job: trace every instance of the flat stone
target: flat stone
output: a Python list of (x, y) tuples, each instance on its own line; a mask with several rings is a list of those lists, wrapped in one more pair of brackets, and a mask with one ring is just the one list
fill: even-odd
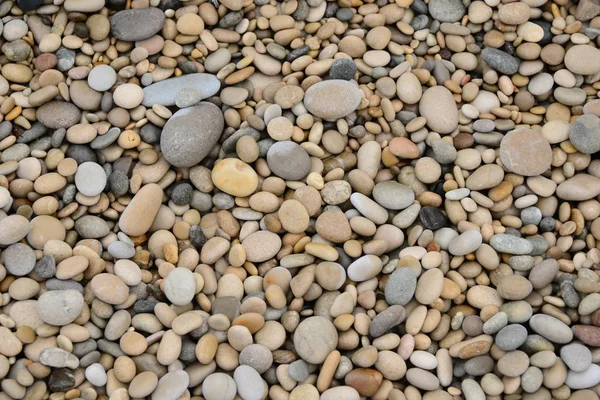
[(171, 303), (177, 305), (181, 306), (189, 304), (192, 300), (196, 293), (195, 279), (192, 272), (186, 268), (177, 268), (169, 272), (165, 280), (164, 287), (165, 294)]
[(573, 333), (569, 327), (561, 321), (554, 317), (543, 314), (537, 314), (532, 316), (529, 322), (531, 329), (545, 338), (555, 343), (563, 344), (571, 342), (573, 337)]
[(477, 250), (480, 246), (482, 242), (482, 237), (481, 233), (477, 230), (472, 229), (464, 232), (455, 238), (450, 241), (449, 245), (448, 250), (452, 255), (459, 256), (463, 256), (467, 254), (471, 253)]
[(189, 384), (190, 378), (187, 372), (183, 370), (177, 370), (168, 373), (161, 377), (155, 390), (152, 394), (152, 400), (177, 400), (186, 391)]
[(297, 327), (294, 333), (293, 340), (295, 349), (299, 356), (307, 362), (313, 364), (319, 364), (323, 362), (330, 352), (336, 348), (338, 340), (338, 335), (334, 325), (330, 321), (323, 317), (315, 316), (303, 320)]
[(179, 167), (190, 167), (197, 164), (205, 158), (219, 140), (224, 126), (224, 122), (222, 114), (218, 107), (211, 103), (202, 103), (197, 106), (184, 109), (177, 112), (168, 120), (163, 129), (160, 140), (161, 148), (164, 156), (170, 164)]
[(36, 114), (37, 120), (50, 129), (69, 128), (79, 122), (81, 117), (81, 111), (76, 106), (71, 103), (60, 101), (52, 101), (43, 105), (37, 109)]
[(526, 341), (528, 333), (526, 328), (521, 325), (517, 324), (512, 324), (506, 326), (500, 330), (497, 334), (495, 338), (495, 343), (501, 350), (506, 351), (512, 351), (518, 349)]
[(390, 329), (400, 324), (404, 320), (406, 313), (404, 307), (400, 305), (393, 305), (376, 315), (372, 321), (369, 330), (369, 334), (374, 337), (379, 337), (386, 333)]
[(93, 162), (87, 162), (78, 166), (75, 176), (75, 184), (79, 192), (80, 192), (86, 196), (93, 197), (102, 193), (106, 185), (107, 180), (106, 173), (102, 167), (98, 164)]
[(216, 94), (219, 90), (221, 85), (219, 80), (213, 74), (199, 73), (194, 73), (168, 79), (151, 84), (143, 89), (144, 95), (142, 104), (147, 107), (151, 107), (155, 104), (159, 104), (168, 107), (176, 105), (176, 101), (180, 91), (192, 89), (197, 91), (197, 99), (193, 104), (210, 97)]
[(121, 215), (119, 222), (119, 227), (123, 233), (133, 236), (139, 236), (147, 232), (150, 228), (161, 206), (163, 197), (163, 192), (159, 185), (153, 184), (147, 184), (138, 191)]
[(577, 150), (585, 154), (592, 154), (600, 151), (600, 119), (598, 116), (591, 114), (585, 114), (576, 118), (571, 125), (569, 131), (569, 140)]
[(234, 379), (238, 390), (238, 394), (245, 400), (261, 400), (265, 394), (265, 386), (260, 376), (256, 370), (250, 366), (246, 365), (239, 365), (234, 372)]
[(512, 75), (518, 72), (520, 62), (518, 58), (514, 57), (507, 53), (501, 50), (490, 47), (486, 47), (482, 53), (482, 57), (485, 62), (492, 68), (503, 74), (508, 75)]
[(402, 210), (413, 204), (415, 197), (414, 192), (408, 187), (394, 181), (378, 182), (373, 189), (373, 197), (377, 203), (388, 209), (395, 210)]
[(22, 243), (15, 243), (6, 248), (1, 254), (1, 258), (5, 268), (11, 274), (15, 276), (25, 276), (34, 269), (36, 261), (35, 253), (32, 248)]
[(590, 350), (585, 346), (581, 344), (577, 343), (571, 343), (567, 345), (562, 347), (560, 352), (560, 356), (563, 361), (569, 368), (571, 370), (575, 372), (582, 372), (588, 369), (592, 363), (592, 354)]
[(82, 294), (74, 290), (54, 290), (43, 293), (39, 298), (36, 305), (37, 310), (40, 317), (47, 324), (58, 326), (63, 326), (72, 323), (79, 315), (83, 309), (84, 301)]
[(433, 18), (441, 22), (459, 22), (466, 12), (466, 9), (461, 0), (433, 0), (429, 2), (428, 7), (429, 12)]
[[(458, 112), (455, 100), (450, 91), (443, 86), (435, 86), (425, 90), (419, 103), (419, 109), (420, 115), (426, 118), (427, 126), (432, 130), (441, 134), (447, 134), (452, 132), (458, 127)], [(437, 2), (446, 0), (436, 0)], [(458, 2), (462, 5), (462, 2)]]
[(89, 239), (96, 239), (101, 238), (105, 236), (110, 232), (110, 228), (105, 220), (99, 217), (92, 215), (85, 215), (75, 221), (75, 229), (79, 235), (84, 238)]
[(574, 176), (561, 183), (556, 190), (556, 194), (561, 200), (576, 201), (590, 200), (600, 194), (600, 179), (591, 175), (581, 173)]
[(151, 7), (149, 8), (140, 8), (120, 11), (116, 13), (110, 18), (111, 32), (117, 39), (125, 41), (141, 41), (150, 38), (161, 30), (165, 22), (165, 15), (163, 11), (158, 8)]
[(525, 255), (529, 254), (533, 250), (533, 246), (530, 242), (525, 239), (516, 236), (505, 234), (498, 234), (493, 236), (490, 240), (490, 245), (497, 251), (503, 253), (521, 255)]
[(267, 155), (267, 162), (269, 167), (274, 174), (286, 180), (302, 180), (310, 172), (311, 164), (309, 155), (301, 146), (291, 141), (281, 141), (272, 145), (269, 149)]
[(535, 176), (541, 174), (550, 168), (552, 160), (552, 151), (550, 145), (544, 136), (538, 131), (527, 129), (519, 129), (510, 132), (504, 136), (500, 146), (500, 158), (504, 166), (512, 172), (525, 176)]
[(385, 288), (385, 297), (388, 304), (393, 305), (401, 305), (403, 306), (409, 303), (412, 299), (416, 289), (417, 281), (417, 277), (414, 271), (410, 268), (403, 267), (395, 270), (388, 279)]
[(354, 111), (360, 103), (361, 97), (361, 91), (355, 83), (344, 80), (337, 80), (333, 79), (319, 82), (311, 86), (306, 90), (304, 98), (304, 105), (310, 113), (325, 120), (334, 121), (347, 115)]
[(596, 385), (600, 382), (600, 367), (596, 364), (591, 364), (588, 369), (581, 372), (569, 371), (566, 378), (565, 383), (569, 388), (574, 389), (584, 389), (589, 388)]
[(583, 75), (592, 75), (600, 72), (600, 51), (598, 48), (588, 45), (579, 44), (571, 47), (569, 49), (566, 53), (564, 59), (565, 65), (572, 73)]

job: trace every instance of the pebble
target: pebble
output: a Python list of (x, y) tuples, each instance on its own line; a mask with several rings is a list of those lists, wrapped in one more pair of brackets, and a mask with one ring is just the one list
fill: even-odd
[(106, 174), (103, 168), (99, 165), (93, 162), (85, 162), (77, 167), (77, 171), (75, 174), (75, 184), (79, 192), (86, 196), (93, 197), (99, 195), (105, 188), (107, 180)]
[(291, 180), (301, 180), (309, 173), (311, 166), (310, 158), (305, 149), (291, 141), (283, 141), (273, 144), (269, 149), (267, 155), (267, 162), (269, 167), (273, 173), (281, 178)]
[(562, 344), (571, 342), (573, 334), (567, 325), (556, 318), (548, 315), (540, 314), (535, 314), (529, 321), (531, 329), (545, 338), (553, 342)]
[(490, 240), (490, 245), (497, 251), (503, 253), (519, 255), (526, 255), (532, 252), (533, 246), (530, 242), (525, 239), (517, 237), (512, 235), (504, 234), (498, 234), (493, 236)]
[(434, 131), (443, 134), (451, 133), (455, 130), (458, 124), (458, 115), (455, 102), (450, 91), (442, 86), (436, 86), (426, 90), (423, 95), (419, 104), (419, 110), (422, 116), (426, 118), (428, 127)]
[(567, 365), (570, 370), (576, 372), (582, 372), (588, 369), (592, 364), (592, 354), (588, 348), (581, 344), (576, 343), (572, 343), (562, 347), (560, 353), (561, 358), (563, 362)]
[(333, 79), (314, 84), (306, 90), (304, 97), (304, 104), (307, 110), (318, 117), (330, 121), (334, 121), (347, 115), (354, 111), (359, 105), (361, 98), (360, 89), (353, 83), (345, 80)]
[(592, 75), (600, 72), (600, 67), (598, 62), (600, 62), (600, 51), (596, 48), (586, 45), (578, 44), (569, 48), (566, 53), (564, 59), (565, 65), (568, 70), (576, 74), (585, 75)]
[(413, 270), (409, 268), (397, 268), (390, 276), (385, 287), (385, 297), (388, 304), (405, 306), (413, 297), (416, 289), (417, 281), (417, 277)]
[(600, 117), (590, 114), (584, 114), (575, 119), (571, 125), (568, 134), (569, 140), (574, 147), (580, 152), (586, 154), (592, 154), (600, 151)]
[(224, 192), (234, 196), (243, 197), (247, 196), (253, 193), (258, 186), (258, 176), (252, 167), (242, 161), (231, 158), (219, 161), (214, 167), (211, 178), (216, 187)]
[(259, 400), (263, 398), (265, 394), (265, 387), (261, 378), (257, 371), (251, 367), (246, 365), (239, 365), (234, 372), (234, 379), (240, 396), (245, 400)]
[(110, 17), (111, 32), (117, 39), (131, 42), (138, 41), (142, 41), (151, 37), (161, 30), (165, 22), (165, 15), (163, 11), (154, 7), (141, 8), (119, 11)]
[(169, 0), (19, 0), (0, 3), (0, 32), (4, 57), (0, 75), (0, 285), (3, 294), (0, 321), (0, 376), (4, 398), (139, 399), (372, 399), (597, 398), (594, 389), (600, 381), (595, 352), (600, 345), (600, 287), (595, 271), (598, 260), (600, 174), (596, 77), (600, 70), (598, 6), (591, 0), (555, 7), (540, 1), (516, 2), (441, 0), (359, 4), (305, 0), (275, 4), (265, 0), (208, 2)]
[(537, 131), (531, 130), (514, 130), (505, 135), (500, 145), (500, 158), (503, 164), (512, 172), (525, 176), (534, 176), (539, 175), (546, 171), (550, 167), (552, 160), (552, 151), (549, 144), (542, 134)]
[(218, 92), (221, 86), (220, 82), (215, 76), (204, 73), (195, 73), (167, 79), (157, 82), (147, 86), (143, 89), (143, 99), (142, 104), (147, 107), (151, 107), (155, 104), (166, 106), (174, 106), (178, 100), (181, 101), (180, 96), (189, 96), (185, 92), (193, 91), (194, 96), (194, 100), (181, 105), (180, 108), (188, 107), (214, 95)]
[(73, 322), (82, 312), (84, 305), (84, 300), (82, 295), (76, 290), (52, 290), (44, 293), (40, 296), (36, 304), (36, 309), (41, 319), (46, 323), (50, 325), (61, 326), (67, 325)]
[(332, 323), (323, 317), (315, 316), (303, 320), (296, 328), (293, 338), (294, 347), (299, 356), (308, 363), (315, 364), (324, 362), (329, 353), (336, 348), (338, 340), (338, 335), (337, 331)]
[(481, 246), (482, 242), (482, 236), (480, 232), (476, 230), (468, 230), (451, 240), (448, 246), (448, 251), (452, 254), (456, 256), (463, 256), (473, 252), (477, 250)]
[(102, 64), (93, 68), (88, 75), (87, 78), (88, 85), (93, 89), (99, 92), (107, 91), (116, 83), (117, 79), (117, 74), (115, 70), (108, 65)]
[(179, 167), (189, 167), (198, 163), (203, 160), (217, 142), (223, 129), (224, 124), (222, 115), (217, 107), (209, 103), (202, 103), (197, 106), (180, 110), (171, 117), (163, 129), (160, 141), (163, 153), (168, 162)]
[(4, 266), (9, 273), (15, 276), (25, 276), (34, 269), (36, 261), (35, 252), (28, 246), (21, 243), (16, 243), (7, 247), (2, 253), (2, 259)]
[(415, 196), (413, 191), (408, 187), (393, 181), (386, 182), (381, 182), (375, 185), (373, 189), (373, 197), (378, 204), (388, 209), (395, 210), (402, 210), (413, 204)]
[(485, 62), (492, 68), (503, 74), (508, 75), (512, 75), (516, 73), (519, 69), (520, 64), (518, 59), (505, 52), (501, 50), (489, 47), (486, 47), (482, 53), (482, 57)]
[(466, 12), (466, 9), (461, 1), (451, 0), (433, 0), (428, 5), (428, 10), (432, 17), (441, 22), (458, 22), (463, 16)]

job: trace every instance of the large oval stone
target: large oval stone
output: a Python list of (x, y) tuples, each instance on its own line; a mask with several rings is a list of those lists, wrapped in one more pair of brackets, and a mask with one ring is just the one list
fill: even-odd
[(333, 121), (346, 116), (355, 110), (360, 103), (361, 98), (361, 94), (360, 90), (356, 84), (349, 81), (341, 80), (327, 80), (312, 85), (306, 92), (304, 98), (304, 104), (310, 113), (323, 119)]
[(428, 127), (435, 132), (442, 134), (447, 134), (453, 132), (458, 125), (458, 114), (457, 107), (451, 92), (443, 86), (435, 86), (428, 89), (423, 93), (419, 106), (420, 115), (426, 118)]
[(220, 109), (212, 103), (201, 103), (196, 106), (180, 110), (173, 115), (164, 126), (161, 136), (160, 145), (164, 156), (169, 163), (177, 167), (190, 167), (197, 164), (205, 158), (218, 141), (224, 127), (224, 120)]

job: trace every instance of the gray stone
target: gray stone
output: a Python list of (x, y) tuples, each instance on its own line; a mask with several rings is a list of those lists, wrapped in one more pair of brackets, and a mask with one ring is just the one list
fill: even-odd
[(106, 221), (102, 218), (90, 215), (87, 215), (80, 218), (75, 221), (75, 229), (80, 236), (86, 239), (96, 239), (101, 238), (105, 236), (109, 233), (110, 229)]
[(108, 246), (108, 251), (112, 257), (120, 259), (127, 259), (133, 257), (135, 254), (135, 248), (131, 245), (127, 243), (120, 241), (115, 241)]
[(466, 10), (461, 0), (433, 0), (429, 2), (428, 7), (430, 15), (435, 19), (441, 22), (456, 22), (460, 21), (465, 14)]
[(252, 367), (256, 370), (261, 374), (265, 372), (272, 366), (273, 362), (273, 356), (271, 351), (265, 346), (261, 344), (250, 344), (242, 349), (239, 355), (239, 361), (240, 365), (248, 365)]
[(45, 255), (36, 263), (33, 271), (39, 278), (46, 279), (52, 278), (56, 272), (56, 266), (54, 258), (52, 255)]
[(400, 305), (393, 305), (375, 316), (371, 323), (369, 330), (370, 335), (376, 338), (383, 335), (390, 329), (398, 325), (404, 321), (406, 314), (404, 307)]
[(562, 347), (560, 353), (560, 357), (571, 370), (577, 372), (581, 372), (587, 369), (592, 363), (592, 354), (590, 350), (585, 346), (581, 344), (577, 343), (571, 343), (567, 345)]
[(584, 114), (575, 119), (575, 121), (571, 124), (569, 132), (569, 139), (575, 148), (582, 153), (588, 154), (592, 154), (600, 151), (600, 119), (598, 116), (591, 114)]
[(73, 280), (61, 280), (56, 278), (52, 278), (45, 282), (46, 288), (50, 291), (55, 291), (74, 290), (82, 294), (84, 293), (84, 288), (80, 283)]
[(289, 376), (297, 382), (304, 382), (308, 378), (310, 373), (308, 365), (304, 360), (296, 360), (289, 365), (288, 372)]
[(394, 181), (388, 181), (382, 182), (376, 184), (373, 189), (373, 197), (377, 203), (388, 209), (395, 210), (402, 210), (413, 204), (415, 197), (414, 193), (411, 188)]
[(81, 111), (76, 106), (71, 103), (60, 101), (51, 101), (38, 108), (36, 114), (38, 121), (48, 128), (56, 129), (63, 128), (67, 129), (79, 122), (81, 117)]
[(356, 65), (352, 59), (348, 58), (342, 58), (334, 61), (330, 68), (329, 72), (331, 79), (349, 80), (353, 79), (357, 69)]
[(39, 356), (39, 362), (44, 365), (51, 367), (58, 368), (64, 368), (64, 367), (72, 369), (79, 367), (79, 362), (78, 358), (71, 353), (67, 351), (56, 347), (51, 348), (47, 348), (42, 351)]
[(125, 195), (128, 191), (129, 187), (129, 181), (128, 177), (126, 173), (120, 170), (115, 170), (110, 176), (108, 182), (111, 193), (112, 192), (118, 197)]
[(521, 325), (517, 324), (511, 324), (501, 329), (496, 336), (495, 343), (501, 350), (506, 351), (510, 351), (515, 350), (521, 346), (526, 341), (528, 334), (526, 328)]
[(31, 48), (28, 43), (20, 39), (14, 41), (5, 43), (2, 47), (2, 51), (10, 61), (17, 62), (21, 61), (26, 60), (31, 52)]
[(199, 101), (210, 97), (216, 94), (220, 88), (220, 82), (213, 74), (200, 73), (196, 73), (168, 79), (149, 85), (142, 90), (144, 91), (143, 106), (150, 107), (156, 104), (167, 106), (171, 106), (176, 105), (176, 101), (180, 91), (184, 89), (194, 88), (199, 90), (201, 94)]
[(559, 271), (559, 264), (557, 260), (549, 258), (540, 262), (532, 268), (529, 274), (528, 279), (531, 283), (534, 289), (541, 289), (545, 287), (551, 283), (556, 275)]
[(530, 317), (529, 323), (532, 330), (552, 342), (564, 344), (571, 342), (573, 338), (573, 333), (568, 325), (552, 316), (543, 314), (537, 314)]
[(285, 180), (302, 180), (310, 172), (311, 164), (310, 158), (307, 152), (299, 145), (291, 141), (280, 141), (272, 145), (269, 149), (267, 155), (267, 162), (269, 167), (274, 174)]
[(385, 298), (389, 305), (407, 305), (413, 297), (416, 289), (417, 277), (414, 271), (410, 268), (403, 267), (396, 270), (392, 273), (387, 281), (385, 288)]
[(164, 126), (160, 141), (161, 149), (166, 160), (171, 164), (177, 167), (190, 167), (197, 164), (206, 157), (218, 141), (221, 135), (224, 124), (223, 116), (219, 108), (211, 103), (202, 103), (196, 106), (180, 110), (173, 115)]
[(103, 135), (96, 137), (90, 144), (91, 149), (102, 149), (108, 147), (118, 139), (121, 133), (120, 129), (116, 127), (112, 127), (108, 132)]
[(333, 121), (346, 116), (356, 110), (360, 103), (361, 99), (361, 91), (355, 83), (339, 79), (333, 79), (316, 83), (307, 89), (303, 100), (306, 108), (310, 113), (316, 116), (329, 121)]
[(6, 248), (2, 253), (2, 261), (6, 269), (11, 275), (18, 276), (24, 276), (31, 272), (34, 268), (36, 263), (36, 257), (34, 251), (28, 246), (22, 243), (15, 243)]
[(518, 72), (520, 62), (518, 58), (512, 56), (504, 51), (489, 47), (486, 47), (482, 53), (482, 57), (485, 62), (492, 68), (498, 71), (503, 74), (508, 75), (512, 75)]
[(186, 87), (178, 91), (176, 96), (175, 101), (176, 106), (180, 108), (184, 108), (192, 106), (197, 104), (204, 98), (203, 91), (199, 88), (192, 86)]
[(533, 249), (533, 244), (526, 239), (511, 235), (505, 234), (498, 234), (493, 236), (490, 240), (490, 244), (496, 251), (509, 254), (522, 255), (526, 255), (531, 253)]
[(55, 290), (44, 292), (38, 299), (36, 306), (40, 318), (47, 324), (58, 326), (63, 326), (71, 323), (77, 318), (83, 309), (84, 301), (82, 294), (74, 290)]
[(141, 41), (149, 38), (159, 32), (162, 28), (165, 22), (165, 13), (158, 8), (151, 7), (149, 8), (142, 8), (119, 11), (110, 18), (111, 32), (113, 36), (120, 40), (127, 41)]

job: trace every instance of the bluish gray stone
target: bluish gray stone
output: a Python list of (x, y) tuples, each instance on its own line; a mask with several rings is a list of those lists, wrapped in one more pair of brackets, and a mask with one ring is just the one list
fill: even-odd
[(110, 18), (111, 32), (113, 36), (120, 40), (127, 41), (141, 41), (150, 38), (161, 30), (165, 22), (165, 15), (163, 11), (158, 8), (152, 7), (148, 8), (144, 8), (125, 10), (117, 12)]
[(151, 107), (155, 104), (167, 106), (172, 106), (176, 104), (176, 99), (179, 92), (183, 89), (190, 88), (194, 88), (199, 90), (201, 94), (199, 101), (210, 97), (216, 94), (220, 88), (220, 82), (213, 74), (200, 73), (196, 73), (168, 79), (151, 84), (143, 89), (144, 92), (143, 105), (147, 107)]
[(506, 75), (512, 75), (518, 72), (520, 62), (518, 58), (512, 56), (504, 51), (489, 47), (486, 47), (482, 53), (482, 57), (485, 62), (492, 68)]
[(388, 304), (393, 305), (407, 305), (413, 297), (416, 289), (417, 277), (415, 273), (412, 269), (404, 267), (396, 270), (390, 275), (385, 287), (385, 297)]
[(162, 153), (169, 163), (177, 167), (190, 167), (196, 165), (206, 157), (220, 138), (224, 125), (224, 120), (220, 109), (213, 104), (204, 102), (196, 106), (180, 110), (173, 115), (164, 126), (160, 141)]

